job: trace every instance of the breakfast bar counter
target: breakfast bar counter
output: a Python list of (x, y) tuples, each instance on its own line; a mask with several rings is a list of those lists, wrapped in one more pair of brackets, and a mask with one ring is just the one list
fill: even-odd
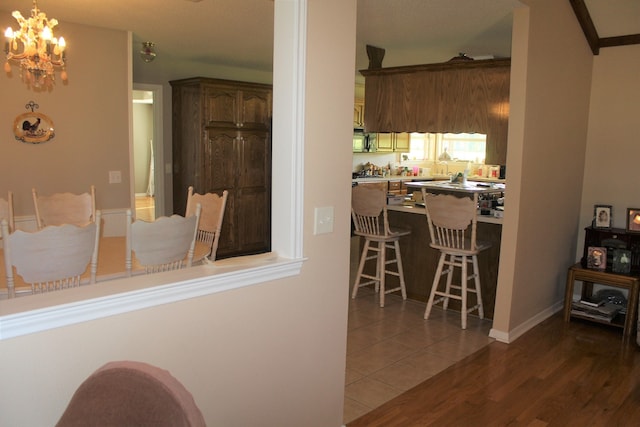
[[(411, 234), (400, 239), (400, 248), (402, 256), (404, 273), (408, 297), (426, 303), (430, 292), (440, 253), (429, 246), (430, 238), (424, 205), (407, 202), (401, 205), (387, 207), (390, 226), (411, 230)], [(491, 243), (491, 247), (478, 255), (478, 260), (485, 317), (492, 319), (494, 311), (502, 231), (502, 218), (479, 214), (477, 218), (477, 239)], [(407, 182), (407, 187), (418, 195), (412, 199), (422, 201), (422, 188), (431, 193), (442, 193), (462, 196), (478, 194), (484, 197), (493, 193), (504, 193), (506, 184), (471, 181), (463, 183), (451, 183), (447, 181), (438, 181), (434, 182)], [(450, 300), (450, 308), (460, 311), (460, 301)]]
[[(408, 298), (426, 303), (430, 292), (440, 253), (429, 246), (430, 238), (427, 220), (424, 208), (417, 206), (388, 206), (389, 225), (395, 227), (411, 230), (411, 234), (400, 239), (400, 249)], [(481, 283), (482, 298), (486, 318), (492, 319), (494, 312), (502, 230), (501, 219), (490, 217), (478, 216), (477, 235), (478, 240), (491, 242), (491, 247), (478, 255), (478, 261)], [(449, 305), (451, 309), (460, 311), (460, 302), (452, 299)]]

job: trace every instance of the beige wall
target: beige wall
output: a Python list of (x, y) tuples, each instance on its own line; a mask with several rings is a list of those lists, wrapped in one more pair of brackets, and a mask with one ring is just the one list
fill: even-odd
[(529, 7), (516, 10), (512, 54), (512, 82), (507, 169), (508, 185), (495, 314), (492, 335), (502, 339), (511, 340), (555, 311), (562, 301), (567, 267), (574, 262), (580, 213), (593, 57), (569, 3), (555, 0), (524, 0)]
[[(3, 425), (53, 425), (75, 389), (88, 375), (107, 361), (124, 359), (141, 360), (169, 370), (192, 392), (209, 425), (236, 426), (338, 426), (342, 424), (348, 292), (349, 224), (351, 147), (343, 143), (352, 133), (356, 0), (311, 0), (308, 12), (309, 28), (307, 45), (305, 166), (312, 171), (332, 170), (330, 174), (310, 173), (304, 177), (304, 256), (308, 258), (300, 276), (138, 311), (6, 340), (0, 341), (0, 410)], [(314, 207), (333, 206), (336, 214), (333, 233), (313, 236)], [(328, 123), (337, 138), (326, 139)]]
[[(0, 195), (10, 190), (14, 192), (16, 216), (34, 215), (30, 188), (35, 187), (43, 194), (67, 191), (77, 193), (86, 192), (92, 184), (96, 186), (96, 204), (99, 209), (121, 208), (130, 206), (129, 168), (129, 145), (128, 104), (130, 77), (128, 70), (128, 35), (124, 32), (66, 23), (59, 26), (68, 42), (68, 84), (63, 83), (57, 74), (54, 90), (35, 92), (22, 83), (18, 67), (13, 66), (12, 77), (8, 77), (3, 70), (0, 74)], [(55, 127), (55, 138), (48, 142), (36, 145), (23, 143), (14, 139), (13, 120), (19, 115), (26, 112), (25, 105), (32, 100), (40, 106), (36, 111), (51, 118)], [(17, 25), (10, 12), (0, 10), (0, 28)], [(109, 170), (121, 170), (122, 184), (108, 184)]]
[(576, 256), (578, 260), (582, 253), (585, 227), (591, 224), (595, 204), (605, 204), (613, 206), (613, 227), (625, 229), (626, 225), (626, 208), (640, 208), (640, 191), (637, 186), (640, 179), (640, 171), (638, 164), (640, 157), (640, 132), (638, 128), (640, 117), (640, 45), (633, 45), (601, 49), (600, 53), (594, 60), (587, 141), (586, 163), (583, 186), (579, 236)]

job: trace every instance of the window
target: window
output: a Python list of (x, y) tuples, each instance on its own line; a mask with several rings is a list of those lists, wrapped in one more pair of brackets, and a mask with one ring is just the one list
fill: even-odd
[(455, 161), (469, 161), (478, 164), (484, 164), (486, 153), (486, 135), (477, 133), (411, 133), (410, 138), (410, 153), (401, 153), (409, 160), (423, 160), (434, 161), (438, 160)]
[(437, 145), (436, 150), (437, 158), (447, 152), (452, 159), (456, 160), (469, 161), (475, 163), (484, 164), (486, 153), (486, 135), (475, 133), (462, 133), (458, 134), (448, 133), (443, 134), (436, 134)]
[(434, 141), (433, 134), (423, 133), (410, 133), (410, 153), (402, 153), (407, 155), (410, 160), (433, 160), (433, 154), (435, 154), (434, 147)]

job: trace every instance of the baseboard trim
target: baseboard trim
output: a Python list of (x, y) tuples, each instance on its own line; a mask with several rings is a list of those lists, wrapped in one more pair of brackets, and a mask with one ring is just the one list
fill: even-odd
[[(102, 222), (102, 235), (106, 237), (119, 236), (124, 236), (126, 233), (126, 214), (127, 208), (118, 208), (116, 209), (105, 209), (101, 210)], [(28, 215), (26, 216), (20, 216), (15, 218), (16, 229), (17, 229), (29, 232), (37, 231), (37, 223), (34, 215)]]
[(552, 306), (544, 310), (507, 332), (498, 330), (493, 328), (489, 331), (489, 336), (497, 341), (508, 344), (511, 343), (528, 331), (556, 313), (562, 310), (564, 305), (563, 301), (561, 301), (556, 303)]

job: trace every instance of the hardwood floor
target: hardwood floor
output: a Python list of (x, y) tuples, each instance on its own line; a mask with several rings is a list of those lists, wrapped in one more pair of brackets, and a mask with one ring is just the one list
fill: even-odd
[(565, 324), (560, 312), (536, 327), (509, 345), (494, 342), (433, 377), (350, 423), (348, 427), (445, 426), (625, 426), (640, 425), (640, 351), (634, 337), (630, 343), (623, 344), (621, 330), (577, 320)]
[(145, 221), (150, 222), (155, 220), (155, 201), (153, 196), (136, 196), (135, 201), (136, 214), (136, 218)]

